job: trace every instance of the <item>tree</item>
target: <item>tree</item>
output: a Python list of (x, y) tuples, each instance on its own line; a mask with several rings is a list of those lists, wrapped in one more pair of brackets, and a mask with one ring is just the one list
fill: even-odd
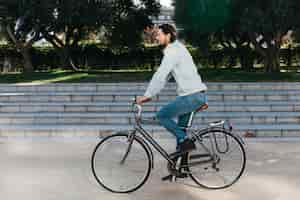
[(230, 18), (224, 27), (213, 34), (216, 39), (216, 42), (222, 46), (224, 51), (229, 53), (229, 61), (228, 65), (230, 67), (236, 64), (238, 57), (242, 68), (243, 69), (250, 72), (253, 68), (254, 60), (255, 56), (253, 50), (251, 46), (251, 41), (248, 32), (244, 31), (241, 27), (242, 25), (240, 20), (240, 16), (242, 16), (244, 11), (242, 4), (238, 4), (232, 1)]
[(107, 26), (109, 30), (109, 38), (113, 46), (131, 47), (135, 47), (141, 42), (142, 38), (142, 31), (148, 26), (152, 23), (149, 17), (158, 15), (160, 11), (160, 4), (155, 0), (141, 0), (136, 4), (131, 0), (114, 0), (112, 4), (113, 6), (113, 11), (114, 15), (112, 18), (112, 23)]
[(210, 57), (211, 49), (214, 42), (213, 33), (214, 33), (220, 30), (227, 24), (230, 19), (231, 5), (231, 0), (173, 0), (173, 4), (175, 7), (175, 21), (179, 31), (179, 36), (183, 38), (188, 42), (198, 47), (202, 52), (205, 57)]
[(280, 69), (279, 55), (283, 37), (287, 34), (289, 30), (293, 30), (299, 28), (300, 24), (299, 22), (300, 16), (299, 10), (300, 8), (300, 2), (297, 0), (267, 0), (263, 1), (257, 0), (236, 0), (237, 7), (243, 8), (243, 13), (240, 17), (240, 29), (245, 32), (247, 32), (250, 38), (251, 42), (254, 46), (255, 49), (264, 59), (265, 72), (278, 72)]
[(231, 4), (231, 0), (189, 0), (185, 1), (181, 0), (174, 0), (175, 10), (175, 20), (178, 27), (183, 29), (183, 35), (188, 37), (189, 40), (197, 44), (198, 42), (202, 40), (201, 37), (204, 37), (220, 29), (229, 21), (230, 15)]
[[(232, 41), (238, 39), (249, 46), (249, 41), (240, 40), (241, 36), (249, 40), (258, 54), (263, 57), (265, 69), (266, 72), (270, 72), (279, 71), (280, 64), (279, 61), (279, 54), (282, 40), (289, 31), (299, 29), (300, 20), (300, 1), (296, 0), (267, 0), (263, 1), (259, 0), (197, 0), (184, 1), (176, 0), (176, 22), (184, 28), (184, 32), (190, 37), (191, 41), (195, 41), (199, 40), (201, 34), (206, 33), (211, 34), (223, 29), (228, 40)], [(222, 19), (219, 21), (216, 19)]]
[(90, 33), (98, 30), (105, 31), (107, 36), (113, 45), (131, 46), (140, 41), (141, 30), (150, 22), (148, 16), (158, 11), (157, 6), (158, 5), (155, 0), (141, 0), (139, 5), (135, 5), (132, 0), (63, 0), (58, 0), (54, 12), (54, 20), (53, 24), (43, 31), (43, 36), (56, 48), (62, 52), (63, 63), (69, 64), (70, 63), (74, 70), (78, 70), (78, 68), (72, 57), (72, 52), (76, 51), (79, 47), (79, 42), (88, 37)]
[(8, 1), (2, 0), (1, 5), (1, 23), (5, 26), (10, 40), (16, 47), (18, 51), (22, 54), (24, 61), (24, 72), (33, 72), (33, 67), (31, 59), (30, 51), (34, 43), (42, 38), (41, 35), (41, 29), (43, 25), (48, 23), (49, 16), (49, 12), (45, 12), (49, 7), (51, 1), (33, 0), (12, 1)]
[(5, 2), (5, 9), (9, 14), (5, 18), (6, 27), (10, 37), (24, 58), (25, 62), (24, 67), (25, 71), (32, 71), (33, 68), (30, 57), (30, 49), (34, 43), (42, 38), (46, 39), (50, 43), (61, 52), (62, 64), (71, 64), (74, 70), (78, 70), (77, 66), (73, 65), (72, 54), (72, 50), (79, 48), (79, 42), (88, 37), (90, 33), (103, 28), (108, 31), (108, 35), (113, 43), (126, 46), (133, 46), (141, 40), (141, 31), (150, 23), (149, 16), (156, 15), (159, 11), (159, 4), (154, 0), (140, 0), (138, 4), (134, 4), (132, 0), (40, 0), (24, 0), (18, 1), (0, 0)]
[(112, 14), (111, 3), (107, 0), (57, 0), (54, 6), (52, 11), (53, 15), (51, 23), (46, 27), (42, 30), (43, 37), (49, 42), (57, 49), (61, 52), (61, 59), (63, 65), (67, 65), (71, 64), (74, 70), (78, 70), (72, 59), (72, 50), (77, 49), (80, 41), (88, 37), (89, 33), (93, 30), (98, 29), (108, 23)]

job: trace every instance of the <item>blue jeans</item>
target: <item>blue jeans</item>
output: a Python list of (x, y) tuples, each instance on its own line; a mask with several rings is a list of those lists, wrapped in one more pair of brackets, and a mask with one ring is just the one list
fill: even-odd
[[(202, 105), (207, 102), (207, 98), (206, 93), (198, 92), (192, 94), (184, 96), (177, 96), (175, 100), (166, 105), (162, 107), (158, 113), (156, 114), (156, 118), (159, 120), (160, 124), (166, 128), (169, 131), (176, 136), (177, 145), (185, 139), (187, 135), (186, 135), (185, 131), (181, 128), (179, 127), (183, 127), (187, 125), (190, 116), (193, 111), (194, 111)], [(178, 119), (177, 123), (172, 119), (176, 117), (178, 117)]]

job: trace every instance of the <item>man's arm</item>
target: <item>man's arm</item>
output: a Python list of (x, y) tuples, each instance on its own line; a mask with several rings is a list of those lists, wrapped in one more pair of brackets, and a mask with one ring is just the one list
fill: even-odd
[(153, 100), (149, 97), (143, 96), (137, 96), (136, 99), (136, 103), (142, 105), (140, 104)]
[(145, 93), (144, 96), (145, 97), (151, 98), (156, 95), (164, 88), (165, 84), (168, 80), (168, 76), (171, 71), (176, 64), (176, 59), (177, 61), (176, 55), (173, 49), (171, 49), (167, 51), (164, 56), (162, 62), (160, 66), (153, 76)]

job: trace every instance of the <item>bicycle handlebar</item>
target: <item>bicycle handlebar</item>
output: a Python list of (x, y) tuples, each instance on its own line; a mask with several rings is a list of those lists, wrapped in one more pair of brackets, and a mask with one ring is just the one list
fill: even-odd
[(136, 98), (133, 98), (132, 111), (135, 115), (135, 119), (138, 121), (140, 121), (141, 117), (142, 110), (142, 106), (136, 103)]

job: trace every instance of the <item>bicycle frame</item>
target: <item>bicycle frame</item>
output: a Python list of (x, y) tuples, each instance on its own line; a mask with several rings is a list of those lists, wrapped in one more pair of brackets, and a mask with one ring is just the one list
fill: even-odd
[[(139, 132), (146, 141), (151, 144), (151, 146), (159, 152), (167, 161), (173, 165), (174, 164), (175, 164), (173, 160), (172, 160), (170, 156), (162, 146), (158, 144), (148, 132), (139, 125), (135, 127), (135, 133), (133, 134), (136, 134), (136, 132)], [(152, 151), (151, 149), (148, 150)], [(153, 154), (152, 152), (151, 154)]]
[[(150, 152), (152, 161), (152, 169), (154, 166), (153, 162), (154, 164), (153, 154), (152, 150), (148, 143), (150, 143), (152, 147), (154, 147), (167, 161), (173, 165), (176, 165), (170, 156), (163, 147), (156, 142), (153, 138), (142, 126), (141, 111), (142, 111), (141, 106), (134, 103), (132, 107), (137, 106), (138, 110), (137, 114), (135, 114), (135, 122), (134, 129), (129, 135), (129, 144), (126, 152), (121, 162), (123, 164), (130, 151), (132, 144), (133, 141), (136, 136), (137, 132), (141, 133), (142, 138), (140, 138), (144, 141), (146, 140), (145, 144)], [(209, 162), (216, 161), (215, 155), (217, 150), (218, 151), (220, 152), (219, 148), (218, 150), (218, 145), (214, 143), (212, 136), (210, 136), (210, 142), (212, 146), (212, 152), (209, 151), (201, 142), (198, 134), (204, 133), (209, 131), (213, 128), (209, 127), (197, 131), (197, 133), (192, 132), (193, 138), (198, 141), (201, 146), (206, 150), (207, 154), (196, 155), (192, 157), (198, 158), (196, 157), (210, 157), (211, 159), (203, 161), (201, 161), (193, 163), (194, 164), (201, 164)]]

